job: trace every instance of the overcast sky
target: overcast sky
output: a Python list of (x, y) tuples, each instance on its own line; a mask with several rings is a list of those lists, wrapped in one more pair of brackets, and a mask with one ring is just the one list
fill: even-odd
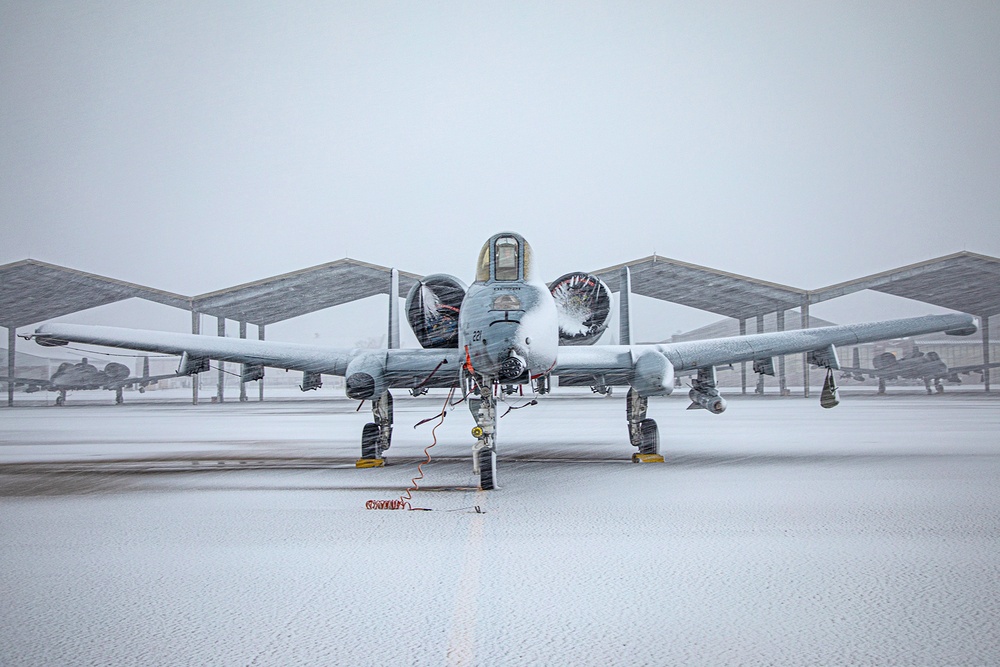
[(471, 281), (477, 250), (491, 233), (507, 229), (523, 233), (535, 249), (542, 279), (658, 254), (804, 288), (814, 288), (964, 249), (1000, 257), (1000, 4), (993, 2), (724, 3), (616, 2), (223, 3), (199, 2), (0, 2), (0, 264), (30, 257), (177, 292), (197, 294), (347, 256), (419, 273), (448, 272)]

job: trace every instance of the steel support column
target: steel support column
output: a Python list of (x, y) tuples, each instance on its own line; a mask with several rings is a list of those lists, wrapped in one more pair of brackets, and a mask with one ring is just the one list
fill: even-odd
[[(758, 374), (756, 392), (759, 392), (760, 396), (764, 394), (765, 382), (765, 374)], [(756, 315), (756, 332), (760, 334), (764, 333), (764, 315)]]
[[(983, 364), (990, 364), (990, 345), (989, 316), (982, 316), (981, 321), (983, 352)], [(990, 382), (991, 380), (989, 368), (984, 368), (983, 379), (985, 392), (990, 392)]]
[[(747, 392), (747, 373), (746, 362), (741, 362), (741, 392), (744, 396)], [(746, 335), (746, 318), (738, 318), (739, 326), (739, 335), (742, 336)]]
[[(217, 402), (220, 403), (224, 402), (225, 368), (225, 364), (222, 360), (217, 361), (218, 365), (217, 396)], [(225, 337), (226, 319), (220, 316), (217, 319), (217, 333), (219, 337)]]
[(388, 324), (388, 331), (387, 336), (389, 349), (398, 349), (400, 345), (399, 302), (399, 274), (397, 269), (393, 268), (390, 272), (389, 299)]
[[(242, 373), (241, 373), (239, 402), (247, 402), (247, 395), (245, 382), (242, 379)], [(247, 333), (247, 323), (244, 321), (239, 321), (239, 337), (242, 339), (246, 339)]]
[[(196, 373), (190, 376), (192, 384), (192, 405), (197, 405), (199, 396), (199, 379), (200, 375)], [(192, 310), (192, 334), (200, 334), (200, 314), (197, 312)]]
[[(784, 397), (788, 394), (786, 378), (786, 374), (785, 355), (778, 356), (779, 394)], [(779, 333), (785, 331), (785, 309), (779, 309), (776, 313), (776, 328)]]
[[(258, 380), (258, 387), (259, 395), (258, 400), (262, 402), (264, 399), (264, 377)], [(258, 324), (258, 338), (261, 342), (265, 340), (265, 324)]]
[[(802, 353), (804, 397), (808, 398), (810, 396), (809, 375), (808, 353)], [(809, 302), (807, 300), (802, 303), (801, 312), (801, 329), (805, 330), (809, 328)]]
[[(15, 377), (16, 355), (16, 327), (8, 327), (8, 347), (7, 374), (11, 378)], [(11, 382), (7, 382), (7, 403), (8, 407), (13, 407), (14, 403), (14, 391), (15, 385)]]

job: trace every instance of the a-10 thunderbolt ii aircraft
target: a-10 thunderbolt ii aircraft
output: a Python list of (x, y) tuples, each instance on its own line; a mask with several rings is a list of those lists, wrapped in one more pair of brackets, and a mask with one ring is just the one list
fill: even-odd
[(86, 357), (77, 363), (63, 362), (48, 380), (20, 377), (1, 377), (0, 383), (4, 383), (25, 386), (28, 393), (43, 391), (59, 392), (54, 403), (58, 406), (65, 405), (67, 391), (90, 390), (106, 390), (115, 391), (115, 404), (123, 404), (123, 388), (137, 385), (140, 392), (144, 392), (147, 386), (161, 379), (176, 377), (177, 374), (153, 376), (149, 375), (149, 358), (144, 358), (142, 377), (132, 377), (128, 366), (115, 362), (110, 362), (101, 370), (89, 363)]
[(895, 379), (918, 379), (923, 381), (927, 394), (933, 394), (932, 383), (937, 393), (944, 393), (943, 379), (953, 383), (962, 383), (958, 375), (975, 372), (982, 373), (986, 369), (1000, 367), (1000, 363), (980, 364), (956, 367), (950, 367), (942, 360), (937, 352), (932, 351), (925, 353), (919, 350), (914, 344), (911, 352), (905, 356), (898, 358), (891, 352), (882, 352), (872, 359), (872, 368), (861, 367), (858, 348), (853, 349), (853, 366), (841, 366), (842, 378), (851, 378), (858, 381), (864, 381), (866, 376), (878, 379), (878, 394), (885, 394), (887, 381)]
[(690, 404), (717, 414), (727, 407), (717, 388), (715, 368), (749, 360), (765, 369), (775, 356), (806, 351), (810, 363), (826, 368), (828, 388), (839, 365), (834, 347), (941, 331), (963, 336), (977, 331), (973, 318), (963, 314), (932, 316), (669, 344), (591, 346), (607, 326), (611, 292), (597, 277), (573, 273), (554, 282), (551, 289), (537, 280), (529, 244), (516, 233), (499, 233), (487, 240), (478, 258), (475, 281), (467, 288), (459, 279), (441, 274), (425, 277), (410, 290), (406, 304), (407, 317), (423, 349), (341, 349), (309, 345), (83, 325), (49, 324), (39, 327), (33, 337), (41, 344), (58, 344), (67, 341), (182, 355), (178, 374), (184, 375), (207, 370), (210, 359), (242, 363), (244, 380), (261, 378), (263, 366), (303, 371), (303, 390), (321, 385), (321, 374), (344, 376), (348, 398), (371, 401), (374, 421), (363, 427), (359, 467), (380, 467), (391, 439), (393, 415), (390, 388), (407, 388), (417, 396), (429, 387), (460, 388), (474, 417), (473, 468), (482, 489), (496, 488), (498, 394), (511, 393), (526, 384), (538, 394), (547, 393), (553, 376), (572, 384), (590, 384), (596, 387), (627, 386), (626, 417), (631, 445), (637, 449), (633, 460), (662, 461), (657, 424), (646, 416), (648, 398), (673, 393), (675, 375), (691, 375)]

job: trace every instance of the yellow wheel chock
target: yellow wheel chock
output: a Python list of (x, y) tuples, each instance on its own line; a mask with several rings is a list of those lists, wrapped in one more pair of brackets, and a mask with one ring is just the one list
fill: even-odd
[(646, 454), (634, 453), (632, 456), (632, 463), (654, 463), (658, 462), (661, 463), (665, 462), (664, 457), (658, 454)]
[(356, 462), (356, 468), (369, 468), (384, 467), (385, 463), (385, 459), (363, 458), (359, 458)]

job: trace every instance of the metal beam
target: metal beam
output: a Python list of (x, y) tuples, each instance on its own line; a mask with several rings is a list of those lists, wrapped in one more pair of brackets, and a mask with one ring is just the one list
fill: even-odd
[[(196, 373), (191, 375), (192, 387), (192, 405), (198, 405), (199, 375)], [(194, 310), (191, 311), (192, 320), (192, 334), (200, 334), (200, 313)]]
[[(983, 364), (990, 364), (990, 343), (989, 316), (981, 316), (981, 323), (983, 347)], [(990, 368), (984, 368), (983, 377), (985, 392), (990, 393)]]
[[(218, 365), (217, 394), (217, 403), (224, 403), (225, 368), (225, 362), (221, 360), (217, 361)], [(220, 337), (225, 337), (226, 319), (220, 316), (221, 317), (217, 317), (217, 335)]]
[[(8, 352), (7, 375), (12, 378), (15, 376), (15, 367), (16, 353), (15, 349), (16, 343), (16, 327), (11, 326), (7, 328), (8, 334)], [(7, 382), (7, 393), (8, 397), (7, 402), (8, 407), (13, 407), (14, 403), (14, 386), (13, 382)]]

